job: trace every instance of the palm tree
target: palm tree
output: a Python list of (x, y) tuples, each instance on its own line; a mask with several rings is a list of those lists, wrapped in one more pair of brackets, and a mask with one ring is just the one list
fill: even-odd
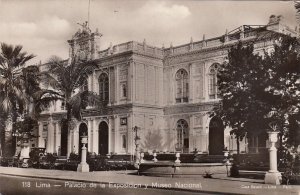
[(300, 22), (299, 23), (300, 20), (300, 1), (294, 1), (294, 6), (296, 10), (296, 18), (298, 21), (299, 24)]
[[(25, 100), (24, 89), (24, 81), (22, 78), (22, 70), (25, 66), (26, 61), (27, 62), (36, 56), (29, 54), (29, 56), (26, 52), (22, 52), (22, 46), (18, 45), (14, 47), (14, 46), (3, 43), (1, 44), (0, 63), (0, 104), (1, 110), (5, 113), (8, 120), (12, 122), (12, 129), (14, 129), (15, 123), (17, 121), (17, 117), (23, 112)], [(1, 141), (2, 147), (2, 151), (8, 151), (5, 149), (9, 148), (14, 149), (15, 145), (13, 139), (12, 146), (5, 144)], [(12, 136), (12, 130), (9, 135)], [(12, 149), (8, 154), (13, 151)]]
[[(41, 79), (41, 75), (37, 66), (25, 66), (26, 63), (35, 56), (31, 54), (29, 55), (25, 52), (21, 52), (22, 46), (15, 46), (4, 44), (1, 44), (0, 63), (0, 113), (0, 121), (1, 151), (9, 151), (6, 149), (10, 148), (8, 155), (13, 154), (16, 139), (12, 139), (12, 133), (17, 130), (16, 125), (18, 117), (23, 118), (31, 118), (32, 120), (36, 120), (40, 112), (46, 108), (53, 101), (59, 99), (59, 94), (51, 90), (42, 89), (40, 86)], [(7, 137), (5, 135), (5, 130), (7, 122), (12, 122), (12, 130)], [(5, 144), (5, 139), (11, 140), (10, 144)]]
[(41, 88), (40, 82), (41, 84), (42, 82), (43, 74), (39, 71), (39, 67), (37, 66), (28, 66), (22, 70), (22, 75), (21, 77), (24, 82), (24, 89), (26, 98), (24, 99), (26, 100), (25, 105), (25, 115), (33, 119), (37, 119), (42, 111), (46, 109), (50, 106), (50, 103), (59, 99), (62, 99), (59, 93), (56, 92), (52, 90), (48, 89)]
[(73, 119), (77, 119), (79, 121), (82, 119), (81, 110), (86, 107), (88, 103), (95, 103), (99, 102), (99, 97), (93, 92), (85, 90), (82, 90), (86, 84), (88, 76), (92, 73), (97, 66), (94, 62), (81, 61), (74, 57), (68, 61), (64, 60), (64, 61), (59, 58), (54, 56), (55, 57), (50, 58), (48, 65), (48, 70), (44, 74), (44, 81), (46, 85), (50, 86), (59, 93), (65, 103), (66, 109), (67, 112), (62, 124), (63, 126), (62, 131), (68, 131), (61, 134), (67, 133), (73, 128), (74, 124)]

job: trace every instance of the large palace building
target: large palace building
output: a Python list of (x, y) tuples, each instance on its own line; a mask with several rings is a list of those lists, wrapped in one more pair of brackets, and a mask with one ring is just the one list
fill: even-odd
[[(284, 25), (280, 17), (271, 16), (268, 24), (264, 26), (256, 26), (244, 25), (219, 37), (197, 41), (192, 40), (184, 45), (159, 48), (148, 45), (145, 41), (141, 43), (132, 41), (112, 46), (105, 50), (99, 50), (101, 35), (97, 30), (93, 32), (84, 24), (82, 29), (78, 30), (68, 42), (70, 46), (70, 58), (75, 54), (82, 59), (95, 61), (99, 67), (89, 76), (86, 88), (98, 94), (105, 105), (103, 108), (89, 107), (83, 111), (83, 121), (78, 121), (73, 130), (61, 131), (64, 127), (60, 122), (62, 117), (66, 112), (64, 102), (57, 101), (46, 111), (42, 113), (39, 121), (38, 136), (35, 146), (40, 147), (45, 147), (47, 152), (65, 156), (73, 152), (78, 154), (81, 143), (80, 136), (84, 133), (88, 135), (88, 151), (96, 154), (127, 153), (133, 154), (135, 149), (135, 128), (139, 137), (140, 148), (144, 151), (155, 151), (169, 152), (180, 151), (186, 153), (196, 151), (200, 153), (217, 154), (222, 154), (225, 147), (232, 151), (236, 150), (236, 140), (230, 133), (230, 128), (224, 127), (222, 121), (216, 117), (210, 118), (208, 113), (220, 100), (217, 85), (217, 72), (219, 64), (226, 62), (229, 49), (240, 41), (245, 44), (253, 42), (255, 52), (263, 54), (264, 50), (271, 53), (274, 42), (270, 34), (281, 33), (296, 36), (297, 32)], [(266, 139), (256, 135), (248, 135), (248, 138), (240, 142), (240, 152), (259, 152), (260, 148), (266, 148)]]

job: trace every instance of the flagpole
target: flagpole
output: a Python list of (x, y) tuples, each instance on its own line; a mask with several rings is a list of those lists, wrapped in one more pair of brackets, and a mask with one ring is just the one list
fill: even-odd
[(88, 27), (89, 29), (90, 21), (89, 23), (90, 19), (90, 0), (89, 0), (88, 9)]

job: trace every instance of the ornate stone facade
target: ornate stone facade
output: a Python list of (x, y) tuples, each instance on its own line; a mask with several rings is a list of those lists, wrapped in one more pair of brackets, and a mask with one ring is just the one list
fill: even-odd
[[(44, 112), (40, 120), (38, 146), (47, 148), (47, 152), (56, 153), (67, 155), (73, 152), (78, 153), (80, 144), (79, 137), (83, 131), (81, 127), (86, 126), (88, 137), (88, 151), (98, 154), (119, 153), (128, 153), (133, 154), (135, 150), (133, 127), (138, 126), (138, 133), (141, 138), (140, 146), (144, 151), (153, 150), (168, 152), (179, 150), (183, 152), (191, 152), (195, 151), (221, 155), (225, 146), (232, 151), (236, 150), (236, 141), (229, 134), (230, 128), (224, 128), (217, 118), (212, 123), (208, 113), (219, 101), (218, 90), (216, 86), (216, 72), (213, 68), (227, 60), (228, 50), (240, 40), (245, 44), (254, 43), (255, 52), (261, 53), (272, 49), (272, 40), (269, 35), (276, 32), (282, 32), (282, 24), (278, 21), (259, 27), (243, 26), (230, 33), (212, 39), (195, 42), (180, 46), (167, 48), (158, 48), (147, 45), (145, 41), (141, 43), (133, 41), (109, 47), (105, 50), (99, 51), (99, 39), (102, 35), (97, 32), (93, 33), (85, 26), (74, 35), (72, 39), (68, 41), (70, 45), (70, 57), (78, 56), (83, 59), (92, 60), (98, 63), (98, 68), (88, 77), (88, 90), (101, 94), (108, 93), (108, 106), (100, 110), (90, 107), (83, 111), (84, 120), (76, 123), (75, 129), (67, 133), (67, 154), (62, 154), (61, 127), (58, 116), (65, 112), (62, 102), (55, 102), (49, 111)], [(240, 145), (241, 151), (247, 152), (247, 143), (245, 139)], [(220, 140), (214, 140), (213, 138), (222, 133)], [(101, 75), (107, 79), (106, 83), (100, 79)], [(215, 144), (218, 149), (211, 149)], [(182, 75), (176, 77), (177, 73)]]

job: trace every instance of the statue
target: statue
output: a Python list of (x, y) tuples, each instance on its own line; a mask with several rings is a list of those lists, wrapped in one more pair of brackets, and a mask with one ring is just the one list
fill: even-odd
[(269, 23), (267, 24), (272, 24), (280, 22), (283, 18), (283, 16), (282, 15), (274, 16), (276, 15), (271, 15), (269, 19)]
[(86, 32), (90, 33), (91, 31), (88, 25), (88, 21), (85, 21), (85, 22), (81, 24), (82, 23), (76, 23), (82, 27), (82, 32)]

